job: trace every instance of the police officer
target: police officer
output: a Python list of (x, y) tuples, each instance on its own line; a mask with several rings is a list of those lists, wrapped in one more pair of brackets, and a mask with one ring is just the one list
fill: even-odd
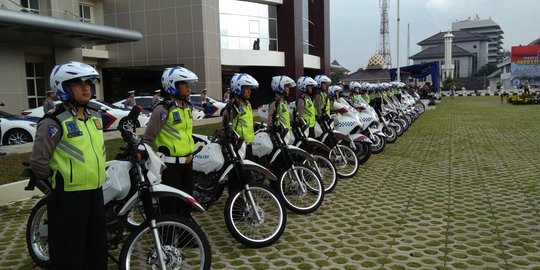
[[(164, 154), (164, 161), (167, 167), (162, 174), (162, 180), (164, 184), (177, 188), (191, 195), (192, 195), (194, 190), (192, 155), (194, 151), (194, 141), (192, 137), (192, 105), (188, 100), (191, 89), (198, 80), (198, 77), (191, 71), (182, 67), (171, 67), (164, 70), (161, 80), (164, 91), (168, 94), (167, 98), (155, 106), (148, 123), (144, 135), (144, 141), (154, 149)], [(175, 198), (167, 198), (161, 200), (162, 213), (171, 214), (176, 214), (190, 218), (191, 207)]]
[(316, 112), (314, 104), (310, 96), (313, 92), (314, 87), (317, 86), (317, 82), (312, 78), (308, 76), (300, 76), (297, 81), (298, 88), (301, 93), (296, 102), (296, 109), (298, 116), (303, 118), (307, 125), (309, 133), (309, 137), (315, 138), (315, 134), (314, 130), (316, 117)]
[(318, 75), (314, 78), (317, 83), (317, 87), (315, 93), (314, 103), (317, 114), (316, 114), (318, 118), (326, 118), (330, 116), (331, 106), (329, 99), (328, 90), (331, 83), (331, 79), (325, 75)]
[(45, 114), (56, 107), (54, 101), (56, 98), (56, 96), (53, 90), (51, 89), (46, 92), (47, 97), (46, 98), (43, 103), (43, 109)]
[(291, 128), (290, 120), (290, 116), (288, 108), (288, 103), (285, 98), (289, 93), (291, 88), (296, 86), (295, 82), (290, 77), (282, 75), (284, 76), (276, 76), (272, 78), (271, 86), (273, 91), (275, 92), (275, 99), (271, 102), (269, 106), (268, 113), (267, 125), (270, 129), (275, 126), (281, 126), (287, 129)]
[(252, 107), (249, 101), (252, 91), (258, 88), (259, 84), (257, 80), (248, 74), (244, 73), (235, 73), (231, 79), (230, 86), (233, 96), (233, 97), (227, 106), (223, 114), (223, 124), (231, 123), (233, 128), (239, 135), (243, 137), (247, 145), (246, 154), (247, 157), (251, 156), (251, 144), (254, 140), (254, 133)]
[(96, 85), (100, 82), (99, 74), (94, 68), (86, 64), (73, 61), (53, 67), (49, 84), (63, 104), (47, 114), (38, 122), (35, 141), (31, 157), (31, 167), (37, 177), (44, 179), (51, 176), (52, 192), (47, 203), (49, 256), (54, 269), (107, 269), (107, 256), (106, 233), (103, 196), (101, 187), (106, 177), (105, 170), (105, 151), (103, 133), (103, 125), (101, 117), (97, 112), (88, 110), (86, 106), (89, 102)]
[(352, 81), (349, 85), (349, 90), (352, 94), (352, 104), (354, 108), (358, 108), (361, 106), (362, 100), (361, 96), (360, 95), (360, 89), (362, 88), (361, 84), (355, 81)]
[(134, 90), (130, 90), (129, 92), (128, 90), (128, 95), (129, 95), (127, 99), (125, 100), (123, 106), (124, 104), (125, 108), (131, 109), (134, 105), (135, 107), (135, 92)]
[(154, 94), (152, 100), (152, 106), (156, 106), (160, 101), (160, 95), (161, 91), (162, 90), (158, 89), (154, 91)]

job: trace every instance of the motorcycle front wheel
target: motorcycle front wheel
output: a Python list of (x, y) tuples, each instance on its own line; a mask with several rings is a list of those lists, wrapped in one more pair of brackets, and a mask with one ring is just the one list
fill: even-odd
[[(177, 216), (161, 216), (156, 219), (156, 228), (165, 258), (166, 269), (211, 269), (211, 252), (210, 245), (206, 236), (200, 227), (192, 221), (183, 217)], [(120, 269), (126, 270), (131, 269), (161, 269), (152, 230), (147, 222), (143, 225), (139, 226), (129, 235), (122, 248), (119, 261)]]
[(294, 168), (290, 168), (284, 172), (279, 179), (278, 193), (283, 200), (286, 207), (293, 212), (300, 214), (304, 214), (313, 212), (319, 208), (324, 198), (324, 187), (320, 178), (314, 171), (302, 165), (295, 165)]
[(280, 238), (284, 231), (287, 220), (285, 208), (274, 191), (268, 187), (255, 183), (249, 183), (249, 189), (240, 189), (235, 191), (229, 190), (229, 196), (226, 202), (224, 214), (227, 227), (232, 236), (241, 243), (252, 248), (260, 248), (270, 246)]
[(386, 145), (386, 139), (383, 137), (376, 135), (375, 135), (373, 140), (372, 149), (372, 153), (375, 154), (381, 153), (384, 149)]
[(26, 243), (28, 251), (32, 259), (39, 267), (46, 268), (50, 268), (49, 252), (48, 247), (48, 233), (47, 210), (47, 198), (43, 198), (33, 207), (27, 222), (26, 233)]
[(338, 177), (345, 178), (350, 178), (356, 175), (359, 169), (359, 164), (358, 159), (354, 151), (350, 147), (343, 145), (337, 145), (331, 149), (328, 157), (330, 161), (334, 164)]
[(364, 164), (371, 156), (371, 143), (365, 142), (357, 142), (355, 141), (354, 143), (357, 150), (356, 150), (355, 154), (357, 155), (358, 163), (360, 164)]
[(389, 126), (383, 128), (383, 132), (386, 136), (386, 142), (389, 143), (394, 143), (397, 139), (397, 133), (395, 129), (391, 126)]
[[(333, 191), (337, 185), (338, 180), (337, 179), (337, 172), (335, 167), (332, 163), (328, 158), (321, 155), (313, 154), (313, 158), (317, 165), (318, 171), (319, 169), (320, 178), (324, 187), (324, 191), (326, 194)], [(317, 171), (313, 165), (313, 170)]]

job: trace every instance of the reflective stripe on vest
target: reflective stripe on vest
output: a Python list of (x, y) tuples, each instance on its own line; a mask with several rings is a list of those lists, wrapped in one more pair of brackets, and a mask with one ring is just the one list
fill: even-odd
[(305, 104), (304, 108), (303, 119), (305, 120), (308, 127), (314, 127), (315, 125), (315, 117), (316, 111), (313, 103), (310, 97), (306, 96), (305, 97)]
[(101, 116), (96, 112), (92, 112), (86, 121), (80, 120), (73, 116), (68, 110), (56, 116), (56, 117), (62, 129), (62, 135), (53, 153), (50, 164), (53, 173), (52, 180), (53, 187), (56, 187), (56, 179), (59, 173), (63, 177), (64, 187), (64, 191), (71, 191), (90, 190), (100, 188), (106, 177), (105, 168), (106, 155), (102, 128), (103, 125)]
[(291, 127), (290, 122), (290, 116), (287, 103), (284, 101), (280, 101), (282, 102), (279, 102), (277, 117), (278, 125), (281, 125), (288, 129), (292, 128)]
[(248, 101), (245, 104), (239, 107), (237, 105), (233, 105), (236, 111), (236, 116), (233, 118), (232, 123), (234, 129), (239, 135), (243, 137), (245, 142), (250, 143), (254, 142), (254, 135), (253, 118), (251, 105)]
[(172, 106), (169, 111), (166, 121), (166, 123), (159, 132), (156, 138), (156, 145), (158, 149), (161, 147), (166, 147), (169, 151), (168, 155), (177, 157), (190, 155), (194, 150), (194, 142), (192, 136), (192, 112), (189, 106), (182, 108)]

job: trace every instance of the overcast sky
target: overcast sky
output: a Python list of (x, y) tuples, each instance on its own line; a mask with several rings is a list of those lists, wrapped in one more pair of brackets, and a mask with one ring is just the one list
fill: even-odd
[[(400, 0), (400, 66), (407, 66), (407, 24), (410, 24), (410, 56), (420, 52), (420, 47), (416, 43), (441, 31), (450, 30), (452, 21), (463, 20), (477, 15), (482, 19), (492, 18), (504, 31), (503, 48), (510, 50), (511, 46), (525, 45), (540, 37), (540, 0)], [(330, 0), (330, 15), (331, 61), (336, 60), (343, 66), (353, 72), (361, 67), (365, 67), (369, 59), (379, 48), (380, 13), (379, 0)], [(389, 16), (390, 42), (393, 67), (396, 67), (397, 53), (396, 43), (397, 39), (397, 0), (390, 0)]]

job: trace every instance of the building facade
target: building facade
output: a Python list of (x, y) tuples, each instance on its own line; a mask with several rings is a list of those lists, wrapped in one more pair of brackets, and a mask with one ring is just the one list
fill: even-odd
[[(482, 35), (460, 30), (450, 32), (454, 37), (452, 43), (452, 59), (454, 66), (454, 76), (457, 78), (466, 78), (471, 76), (489, 61), (488, 46), (490, 39)], [(419, 42), (422, 50), (418, 53), (410, 57), (414, 64), (421, 64), (436, 61), (440, 62), (440, 66), (444, 65), (444, 38), (445, 32), (441, 32)]]
[(270, 86), (272, 76), (283, 74), (295, 78), (304, 75), (328, 74), (330, 70), (329, 53), (329, 0), (319, 1), (304, 0), (300, 1), (265, 0), (251, 1), (227, 0), (196, 0), (186, 1), (164, 0), (157, 1), (141, 0), (128, 1), (122, 0), (113, 0), (104, 5), (105, 24), (120, 27), (131, 28), (144, 34), (141, 41), (106, 46), (113, 56), (107, 62), (104, 71), (107, 83), (104, 88), (114, 89), (109, 99), (118, 100), (130, 89), (149, 92), (160, 87), (160, 73), (165, 66), (180, 65), (194, 71), (200, 77), (196, 91), (206, 88), (209, 96), (220, 99), (233, 74), (237, 72), (247, 72), (259, 81), (260, 88), (252, 93), (252, 104), (268, 103), (273, 95)]
[(477, 34), (483, 35), (489, 39), (488, 44), (488, 63), (497, 63), (498, 58), (503, 49), (502, 45), (503, 43), (503, 35), (504, 33), (500, 26), (490, 18), (489, 19), (481, 20), (477, 15), (472, 19), (457, 21), (452, 23), (452, 30), (455, 31), (462, 30)]
[[(83, 61), (93, 66), (100, 72), (104, 63), (110, 57), (103, 44), (141, 40), (141, 34), (135, 31), (103, 25), (102, 2), (83, 2), (68, 0), (5, 0), (0, 2), (0, 56), (1, 60), (0, 65), (0, 98), (7, 105), (1, 109), (18, 115), (22, 109), (40, 107), (45, 97), (45, 93), (49, 88), (49, 74), (54, 65), (71, 60)], [(104, 97), (103, 88), (98, 87), (96, 95), (99, 99)]]
[[(250, 1), (228, 0), (37, 0), (4, 0), (0, 12), (0, 23), (13, 26), (0, 29), (0, 55), (3, 60), (0, 64), (1, 75), (8, 83), (0, 85), (0, 98), (10, 105), (5, 109), (13, 113), (19, 113), (21, 109), (40, 106), (48, 86), (49, 72), (55, 64), (69, 60), (79, 60), (95, 66), (103, 76), (102, 86), (96, 94), (97, 98), (112, 101), (123, 99), (129, 90), (136, 90), (137, 94), (150, 94), (161, 86), (160, 78), (164, 67), (183, 66), (195, 72), (200, 79), (196, 90), (207, 88), (209, 96), (220, 99), (234, 72), (248, 72), (260, 82), (260, 88), (251, 95), (254, 105), (269, 102), (273, 95), (269, 87), (272, 76), (283, 74), (295, 78), (304, 75), (330, 74), (329, 29), (329, 0), (309, 1), (258, 0)], [(6, 12), (22, 16), (39, 16), (42, 21), (55, 21), (38, 28), (23, 25), (15, 18), (5, 15)]]

